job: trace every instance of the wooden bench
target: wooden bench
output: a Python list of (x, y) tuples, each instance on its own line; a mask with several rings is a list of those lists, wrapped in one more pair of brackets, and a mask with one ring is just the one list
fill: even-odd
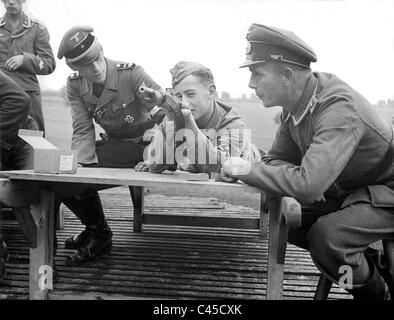
[[(48, 299), (48, 289), (40, 289), (40, 267), (47, 266), (53, 267), (54, 226), (54, 202), (55, 194), (66, 196), (81, 193), (88, 188), (102, 190), (120, 186), (128, 186), (133, 201), (134, 211), (134, 232), (142, 232), (144, 224), (157, 225), (180, 225), (214, 227), (226, 227), (246, 229), (258, 229), (261, 237), (269, 236), (269, 250), (267, 274), (267, 300), (282, 299), (282, 291), (288, 229), (299, 227), (301, 223), (301, 206), (294, 199), (265, 194), (258, 189), (241, 183), (230, 184), (212, 181), (187, 181), (178, 177), (135, 172), (129, 169), (114, 169), (80, 168), (76, 175), (57, 175), (35, 174), (31, 171), (21, 171), (1, 172), (2, 176), (9, 180), (3, 180), (0, 200), (19, 211), (19, 221), (31, 247), (30, 256), (30, 299)], [(145, 215), (144, 210), (144, 188), (157, 187), (166, 188), (170, 185), (180, 188), (187, 188), (198, 196), (199, 190), (222, 192), (231, 191), (241, 194), (245, 193), (261, 195), (261, 213), (259, 219), (255, 219), (215, 217), (184, 217), (176, 218), (170, 215)], [(25, 209), (31, 205), (32, 210)]]

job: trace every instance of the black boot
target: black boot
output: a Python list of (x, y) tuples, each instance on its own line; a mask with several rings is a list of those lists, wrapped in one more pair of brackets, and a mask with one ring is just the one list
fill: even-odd
[[(83, 195), (69, 198), (67, 198), (62, 200), (65, 205), (81, 220), (82, 224), (86, 226), (89, 225), (93, 226), (97, 225), (101, 225), (105, 221), (105, 217), (98, 192), (94, 190), (90, 190)], [(86, 228), (79, 235), (68, 238), (65, 242), (65, 249), (79, 249), (87, 244), (88, 240), (88, 232)]]
[(354, 296), (354, 300), (391, 300), (388, 286), (382, 277), (373, 263), (371, 263), (370, 266), (372, 273), (372, 275), (365, 285), (347, 291)]
[(87, 245), (86, 244), (88, 240), (88, 232), (86, 228), (84, 228), (86, 229), (79, 234), (79, 235), (68, 238), (65, 242), (65, 248), (67, 249), (71, 249), (75, 250), (79, 249), (85, 245)]
[(105, 254), (111, 253), (112, 245), (112, 232), (106, 221), (102, 225), (96, 226), (87, 226), (85, 232), (86, 230), (87, 239), (82, 247), (73, 255), (68, 257), (66, 261), (66, 265), (73, 266), (78, 266), (95, 259)]
[(6, 274), (6, 268), (5, 264), (9, 259), (9, 253), (6, 244), (3, 239), (1, 235), (0, 236), (0, 282), (3, 280)]
[(387, 263), (387, 258), (382, 250), (377, 250), (372, 248), (368, 248), (365, 252), (366, 257), (369, 261), (373, 262), (379, 273), (382, 277), (388, 286), (391, 297), (394, 297), (394, 284), (392, 280), (391, 271), (389, 268), (388, 261)]

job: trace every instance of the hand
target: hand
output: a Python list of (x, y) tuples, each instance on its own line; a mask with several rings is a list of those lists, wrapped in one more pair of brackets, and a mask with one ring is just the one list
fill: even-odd
[(220, 173), (219, 180), (217, 181), (222, 181), (228, 183), (234, 183), (238, 181), (238, 179), (236, 178), (230, 177), (225, 175), (222, 169)]
[(138, 163), (135, 167), (135, 171), (138, 172), (149, 172), (149, 167), (145, 162), (142, 162)]
[(161, 109), (155, 113), (153, 117), (152, 115), (152, 120), (157, 123), (161, 123), (165, 117), (167, 113), (166, 112), (165, 110)]
[(185, 123), (185, 128), (192, 130), (193, 132), (197, 132), (199, 129), (197, 125), (191, 110), (189, 109), (183, 108), (182, 111)]
[(234, 157), (227, 160), (222, 167), (222, 169), (221, 176), (225, 178), (237, 177), (241, 176), (246, 175), (250, 173), (251, 167), (251, 162), (238, 157)]
[(160, 174), (167, 170), (170, 166), (168, 165), (159, 165), (153, 164), (148, 166), (149, 168), (149, 172), (153, 174)]
[(18, 69), (22, 66), (24, 60), (24, 56), (22, 55), (17, 55), (7, 60), (4, 66), (5, 69), (9, 71), (14, 71)]

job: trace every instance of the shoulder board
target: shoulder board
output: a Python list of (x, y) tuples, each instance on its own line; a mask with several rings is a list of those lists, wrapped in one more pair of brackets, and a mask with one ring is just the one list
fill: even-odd
[(79, 72), (78, 71), (74, 71), (76, 72), (71, 73), (68, 78), (70, 80), (72, 80), (80, 78)]
[(2, 27), (6, 24), (6, 20), (5, 19), (1, 19), (0, 22), (0, 27)]
[(46, 26), (39, 20), (31, 18), (31, 22), (38, 25), (39, 28), (44, 30), (45, 28), (46, 30)]
[(133, 64), (127, 63), (120, 63), (116, 65), (116, 69), (119, 70), (134, 70), (136, 66), (133, 62)]

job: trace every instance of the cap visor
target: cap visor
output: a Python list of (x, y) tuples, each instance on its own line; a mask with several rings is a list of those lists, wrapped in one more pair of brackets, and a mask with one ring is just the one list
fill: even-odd
[(242, 68), (248, 67), (250, 66), (259, 64), (267, 62), (267, 60), (263, 60), (255, 61), (247, 60), (239, 67)]

